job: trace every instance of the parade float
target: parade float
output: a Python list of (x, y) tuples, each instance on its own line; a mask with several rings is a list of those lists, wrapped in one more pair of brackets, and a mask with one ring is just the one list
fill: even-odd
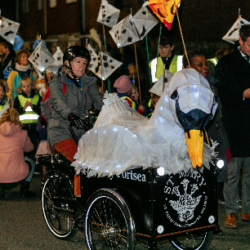
[[(213, 117), (217, 108), (213, 92), (210, 88), (208, 81), (194, 69), (183, 69), (172, 76), (165, 72), (153, 90), (161, 95), (154, 112), (150, 119), (143, 117), (129, 107), (125, 101), (119, 99), (116, 93), (106, 93), (104, 97), (104, 105), (93, 128), (84, 134), (78, 144), (78, 150), (75, 156), (75, 161), (70, 165), (74, 167), (69, 168), (69, 162), (59, 155), (48, 155), (39, 157), (38, 164), (49, 166), (51, 170), (47, 175), (42, 190), (42, 208), (46, 224), (52, 233), (60, 239), (67, 239), (76, 233), (76, 226), (84, 230), (88, 249), (135, 249), (139, 244), (155, 250), (163, 240), (169, 239), (172, 246), (176, 249), (207, 249), (212, 239), (213, 231), (217, 230), (218, 220), (215, 184), (217, 168), (224, 166), (216, 157), (216, 141), (209, 145), (204, 142), (205, 126)], [(136, 27), (136, 18), (130, 14), (117, 24), (112, 21), (112, 28), (110, 33), (118, 47), (134, 43), (136, 55), (135, 42), (146, 36), (146, 29)], [(107, 78), (119, 64), (104, 53), (97, 54), (92, 48), (88, 47), (91, 52), (92, 65), (91, 70), (103, 80)], [(167, 16), (170, 12), (173, 18), (175, 12), (178, 13), (175, 1), (148, 1), (165, 20), (164, 24), (171, 28), (171, 21)], [(108, 7), (108, 2), (103, 0), (100, 9), (98, 20), (102, 19), (102, 25), (110, 23), (112, 17), (118, 20), (116, 10)], [(73, 168), (81, 177), (81, 203), (76, 206), (72, 182)], [(138, 21), (149, 9), (145, 3), (142, 12), (138, 12)]]

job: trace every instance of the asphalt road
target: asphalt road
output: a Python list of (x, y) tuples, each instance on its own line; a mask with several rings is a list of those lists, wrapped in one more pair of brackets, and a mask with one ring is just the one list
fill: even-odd
[[(33, 179), (31, 185), (31, 190), (36, 192), (37, 196), (31, 199), (22, 200), (18, 198), (19, 187), (18, 186), (7, 192), (6, 196), (6, 200), (0, 200), (0, 250), (49, 250), (65, 250), (72, 249), (83, 250), (87, 249), (84, 236), (84, 233), (78, 230), (76, 236), (72, 239), (68, 241), (60, 240), (53, 236), (48, 229), (43, 218), (39, 193), (40, 183), (40, 178), (37, 174)], [(226, 229), (224, 226), (224, 220), (225, 214), (224, 209), (224, 205), (219, 205), (219, 223), (223, 231), (222, 235), (214, 236), (210, 246), (209, 250), (250, 250), (250, 223), (247, 223), (239, 221), (239, 229)], [(173, 249), (169, 243), (166, 246), (160, 249), (169, 250)], [(145, 249), (147, 248), (139, 246), (135, 249)], [(240, 219), (241, 214), (239, 214)]]

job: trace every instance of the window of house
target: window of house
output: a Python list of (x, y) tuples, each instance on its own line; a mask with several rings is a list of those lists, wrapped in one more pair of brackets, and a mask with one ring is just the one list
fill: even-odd
[(78, 1), (76, 0), (66, 0), (67, 5), (68, 4), (73, 3)]
[(50, 0), (49, 4), (50, 8), (53, 8), (57, 6), (57, 0)]
[(22, 13), (24, 14), (29, 12), (29, 0), (23, 0), (22, 3)]
[(44, 1), (42, 0), (38, 0), (38, 10), (42, 10), (43, 8)]

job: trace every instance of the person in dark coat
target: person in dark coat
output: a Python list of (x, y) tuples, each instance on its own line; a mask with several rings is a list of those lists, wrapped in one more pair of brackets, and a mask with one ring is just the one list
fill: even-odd
[(4, 57), (1, 63), (0, 64), (0, 79), (6, 80), (8, 77), (10, 73), (14, 68), (15, 64), (15, 52), (14, 52), (12, 44), (6, 41), (2, 42), (1, 51), (4, 56)]
[(218, 173), (217, 180), (217, 197), (219, 202), (224, 202), (223, 191), (223, 185), (227, 178), (227, 164), (230, 160), (231, 155), (229, 148), (229, 142), (227, 137), (226, 132), (223, 126), (221, 118), (221, 104), (217, 89), (216, 90), (215, 84), (219, 81), (208, 74), (209, 70), (209, 66), (206, 58), (203, 52), (198, 50), (191, 50), (187, 52), (187, 53), (190, 64), (189, 66), (185, 55), (183, 58), (183, 64), (184, 68), (194, 68), (207, 79), (214, 94), (215, 99), (218, 104), (218, 107), (214, 117), (208, 124), (205, 128), (208, 136), (208, 139), (205, 135), (205, 142), (211, 145), (212, 141), (211, 140), (215, 141), (219, 143), (216, 148), (216, 152), (218, 152), (218, 157), (224, 161), (224, 166), (222, 170)]
[(228, 180), (224, 186), (224, 195), (226, 206), (226, 218), (225, 225), (229, 228), (235, 228), (238, 226), (237, 221), (239, 193), (238, 186), (240, 169), (243, 165), (242, 188), (242, 220), (246, 221), (250, 221), (250, 139), (250, 58), (250, 25), (243, 25), (240, 30), (239, 46), (235, 50), (235, 51), (221, 58), (215, 69), (215, 76), (220, 82), (216, 84), (222, 104), (222, 117), (224, 126), (229, 140), (232, 157), (230, 164), (228, 166)]

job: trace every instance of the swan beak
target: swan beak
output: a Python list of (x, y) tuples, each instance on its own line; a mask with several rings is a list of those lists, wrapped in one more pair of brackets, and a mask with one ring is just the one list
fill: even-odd
[(201, 167), (203, 163), (203, 140), (204, 142), (203, 134), (204, 133), (199, 130), (189, 130), (189, 131), (185, 133), (187, 146), (187, 150), (189, 154), (193, 168), (196, 169), (197, 165), (199, 167)]

